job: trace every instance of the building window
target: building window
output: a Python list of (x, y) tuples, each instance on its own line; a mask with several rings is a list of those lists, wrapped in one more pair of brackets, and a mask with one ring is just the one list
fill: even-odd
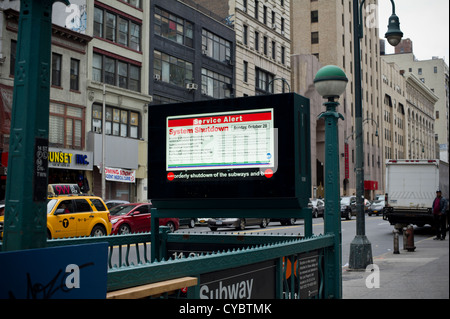
[(255, 77), (256, 95), (260, 94), (273, 93), (274, 91), (274, 85), (273, 83), (274, 75), (261, 69), (257, 68), (255, 70)]
[(84, 133), (84, 108), (55, 103), (50, 102), (49, 129), (49, 145), (55, 147), (78, 149), (83, 149)]
[(93, 58), (93, 67), (92, 72), (94, 81), (102, 82), (108, 84), (135, 91), (140, 92), (140, 66), (99, 54), (94, 53)]
[(111, 41), (114, 42), (116, 41), (116, 24), (117, 16), (114, 14), (107, 12), (106, 13), (105, 17), (106, 17), (104, 25), (105, 25), (105, 37), (106, 39)]
[(52, 53), (52, 85), (56, 86), (61, 87), (61, 77), (62, 59), (62, 55), (54, 53)]
[(141, 37), (141, 25), (138, 21), (134, 21), (107, 11), (101, 8), (95, 7), (94, 10), (94, 36), (108, 40), (136, 51), (140, 51)]
[(259, 49), (259, 32), (255, 31), (255, 46), (254, 48), (257, 52)]
[(202, 31), (202, 50), (203, 54), (218, 61), (225, 62), (231, 62), (231, 42), (224, 39), (204, 29)]
[(80, 61), (76, 59), (71, 58), (70, 78), (70, 89), (72, 90), (79, 91), (79, 73)]
[(212, 71), (202, 68), (202, 94), (216, 98), (227, 98), (231, 97), (232, 86), (231, 82), (231, 78), (222, 75)]
[[(105, 109), (105, 134), (110, 135), (138, 139), (140, 135), (139, 131), (140, 123), (140, 114), (136, 112), (118, 108), (110, 107), (106, 106)], [(93, 121), (93, 131), (97, 133), (102, 133), (102, 105), (98, 104), (94, 104), (92, 117)]]
[(155, 34), (178, 43), (185, 45), (189, 47), (193, 47), (193, 24), (160, 8), (155, 7), (154, 21)]
[(155, 94), (153, 96), (152, 104), (155, 105), (165, 104), (178, 103), (182, 102), (182, 101), (166, 97)]
[(121, 0), (137, 8), (142, 8), (142, 4), (141, 0)]
[(193, 83), (193, 64), (184, 60), (174, 57), (156, 50), (154, 52), (154, 77), (164, 82), (172, 84), (177, 86), (184, 87), (189, 83)]
[(281, 49), (281, 62), (284, 66), (285, 62), (285, 47), (282, 46)]
[(244, 78), (244, 82), (246, 82), (247, 84), (248, 80), (248, 62), (246, 61), (244, 61), (244, 68), (243, 72)]
[(274, 41), (272, 41), (272, 59), (274, 59), (275, 61), (276, 57), (276, 42)]
[(315, 11), (311, 11), (311, 23), (315, 23), (319, 22), (318, 12), (316, 9)]
[(267, 24), (267, 6), (263, 5), (263, 22), (266, 26)]
[(244, 45), (247, 45), (248, 43), (248, 26), (246, 25), (244, 25), (243, 30), (243, 41)]
[(99, 8), (95, 7), (97, 8), (94, 8), (94, 36), (99, 36), (97, 37), (103, 38), (103, 31), (104, 29), (103, 24), (104, 17), (103, 19), (104, 14), (103, 10)]
[(263, 38), (263, 51), (264, 55), (266, 55), (267, 57), (268, 53), (268, 39), (265, 35)]
[(317, 32), (312, 32), (311, 35), (311, 42), (312, 44), (316, 44), (319, 43), (319, 33)]

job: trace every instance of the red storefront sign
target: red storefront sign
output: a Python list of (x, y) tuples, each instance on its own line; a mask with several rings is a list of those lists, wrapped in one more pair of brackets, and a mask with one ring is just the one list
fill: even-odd
[(373, 181), (367, 180), (365, 181), (364, 182), (364, 189), (367, 190), (378, 190), (378, 181)]

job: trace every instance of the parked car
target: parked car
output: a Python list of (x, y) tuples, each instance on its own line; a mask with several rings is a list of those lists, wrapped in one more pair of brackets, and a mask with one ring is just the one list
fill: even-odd
[(107, 205), (108, 209), (111, 209), (113, 207), (118, 206), (116, 205), (128, 204), (129, 202), (130, 201), (120, 200), (109, 200), (104, 203)]
[(293, 225), (295, 224), (297, 219), (295, 218), (271, 218), (270, 221), (275, 221), (273, 222), (279, 221), (281, 225)]
[[(345, 197), (341, 197), (341, 203), (340, 201), (341, 207), (341, 217), (345, 218), (349, 220), (353, 217), (351, 216), (356, 216), (356, 209), (357, 211), (356, 204), (356, 196), (347, 196)], [(366, 199), (364, 199), (364, 211), (367, 211), (369, 206), (370, 206), (370, 202)]]
[(354, 196), (345, 196), (347, 197), (342, 197), (340, 203), (341, 208), (340, 209), (341, 213), (341, 217), (345, 218), (349, 220), (353, 217), (351, 216), (356, 216), (356, 197)]
[(325, 204), (323, 200), (321, 199), (310, 199), (308, 205), (308, 207), (312, 208), (312, 214), (314, 218), (316, 218), (320, 216), (324, 217)]
[[(112, 234), (126, 234), (138, 232), (149, 232), (151, 228), (151, 211), (150, 213), (151, 204), (147, 203), (133, 203), (129, 204), (124, 204), (113, 207), (110, 211), (112, 227)], [(159, 226), (168, 226), (172, 232), (179, 228), (179, 218), (159, 218)]]
[(197, 218), (197, 219), (196, 223), (202, 226), (207, 226), (208, 224), (208, 220), (211, 218), (207, 217), (205, 218)]
[(194, 228), (196, 223), (197, 223), (197, 218), (179, 218), (179, 226), (187, 225), (190, 228)]
[(368, 215), (371, 216), (372, 214), (376, 214), (378, 216), (379, 214), (383, 214), (383, 212), (385, 205), (385, 201), (384, 199), (382, 200), (374, 200), (369, 207), (367, 211)]
[(247, 219), (241, 218), (210, 218), (208, 221), (208, 225), (211, 230), (215, 231), (219, 228), (233, 227), (237, 230), (244, 230), (246, 226), (258, 225), (262, 228), (266, 228), (270, 221), (269, 219), (265, 218), (245, 218)]

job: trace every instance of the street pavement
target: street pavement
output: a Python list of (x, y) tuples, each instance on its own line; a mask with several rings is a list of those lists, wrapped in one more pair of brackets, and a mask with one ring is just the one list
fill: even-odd
[(391, 251), (379, 256), (373, 256), (373, 271), (353, 271), (348, 269), (348, 266), (343, 268), (342, 278), (343, 282), (343, 299), (449, 299), (449, 235), (444, 241), (432, 239), (435, 236), (420, 240), (415, 243), (416, 248), (414, 252), (409, 252), (403, 249), (403, 244), (401, 236), (399, 242), (400, 254), (395, 254)]

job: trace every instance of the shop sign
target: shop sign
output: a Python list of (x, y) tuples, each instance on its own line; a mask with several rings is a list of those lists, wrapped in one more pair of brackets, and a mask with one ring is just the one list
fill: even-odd
[(135, 178), (136, 178), (135, 174), (135, 170), (130, 170), (115, 168), (111, 168), (105, 167), (105, 179), (109, 181), (121, 182), (128, 183), (135, 183)]
[(49, 168), (58, 168), (80, 170), (93, 170), (93, 153), (91, 152), (71, 150), (67, 149), (63, 149), (49, 148), (48, 160), (48, 164)]

